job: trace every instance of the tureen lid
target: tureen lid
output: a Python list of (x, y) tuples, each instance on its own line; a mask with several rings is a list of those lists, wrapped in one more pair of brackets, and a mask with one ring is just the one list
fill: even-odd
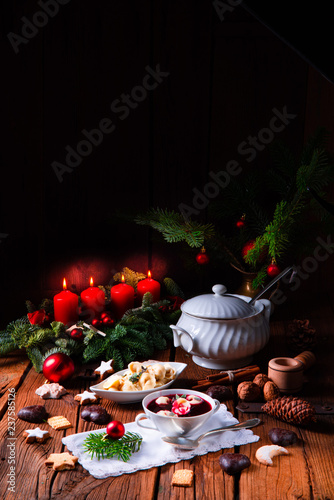
[(221, 284), (217, 284), (212, 287), (213, 294), (205, 294), (194, 297), (188, 300), (181, 305), (182, 312), (201, 318), (212, 319), (235, 319), (249, 317), (257, 312), (255, 308), (242, 299), (234, 295), (226, 294), (227, 288)]

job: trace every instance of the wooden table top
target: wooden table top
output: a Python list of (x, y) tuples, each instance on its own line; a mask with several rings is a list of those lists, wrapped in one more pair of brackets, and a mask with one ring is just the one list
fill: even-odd
[[(50, 453), (59, 453), (66, 450), (61, 439), (66, 435), (101, 428), (80, 418), (80, 408), (73, 395), (88, 389), (92, 382), (76, 376), (64, 384), (70, 393), (58, 400), (43, 400), (34, 392), (44, 381), (43, 375), (35, 372), (24, 353), (19, 352), (0, 359), (1, 396), (0, 401), (0, 432), (1, 440), (0, 497), (20, 499), (105, 499), (129, 500), (138, 499), (214, 499), (241, 500), (334, 499), (334, 415), (317, 415), (317, 422), (302, 427), (284, 423), (268, 415), (260, 414), (263, 425), (258, 426), (254, 432), (261, 437), (258, 442), (231, 449), (226, 449), (188, 460), (130, 474), (99, 480), (94, 478), (79, 464), (72, 470), (57, 472), (45, 466), (44, 462)], [(305, 372), (303, 388), (298, 395), (314, 404), (334, 404), (333, 381), (334, 322), (333, 301), (329, 296), (325, 296), (303, 301), (297, 298), (293, 303), (277, 307), (271, 318), (271, 336), (268, 344), (253, 360), (266, 374), (269, 359), (292, 354), (287, 349), (286, 334), (289, 323), (294, 319), (310, 319), (312, 325), (317, 331), (318, 344), (314, 351), (316, 358), (316, 364)], [(38, 424), (42, 429), (48, 429), (52, 438), (43, 443), (26, 444), (23, 435), (24, 430), (38, 425), (28, 423), (16, 418), (13, 425), (8, 409), (9, 395), (15, 393), (15, 414), (22, 407), (35, 404), (44, 404), (50, 415), (64, 415), (74, 424), (73, 428), (63, 431), (55, 431), (46, 424)], [(295, 431), (299, 438), (299, 442), (289, 448), (289, 456), (276, 457), (272, 467), (263, 466), (255, 459), (255, 452), (261, 445), (270, 444), (268, 432), (273, 426)], [(180, 348), (175, 349), (171, 348), (156, 354), (155, 359), (185, 362), (189, 365), (178, 380), (177, 386), (190, 389), (197, 381), (213, 371), (195, 365), (190, 356)], [(251, 461), (251, 466), (236, 477), (227, 475), (220, 469), (219, 458), (223, 452), (239, 452), (247, 455)], [(141, 410), (141, 404), (120, 405), (103, 400), (102, 404), (114, 419), (130, 423)], [(190, 488), (171, 486), (172, 473), (180, 468), (193, 469), (195, 476), (194, 485)], [(237, 398), (226, 403), (229, 409), (240, 422), (260, 415), (236, 411)], [(15, 428), (15, 450), (8, 447), (8, 428)], [(15, 493), (10, 492), (8, 480), (15, 478)], [(14, 459), (14, 469), (10, 469), (10, 458)]]

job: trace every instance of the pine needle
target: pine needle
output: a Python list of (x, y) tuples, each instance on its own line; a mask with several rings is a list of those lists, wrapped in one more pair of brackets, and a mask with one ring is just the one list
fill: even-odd
[(83, 446), (86, 452), (91, 455), (91, 460), (95, 456), (98, 460), (103, 459), (109, 459), (115, 457), (119, 460), (126, 462), (128, 461), (133, 453), (139, 451), (143, 440), (142, 436), (137, 433), (128, 432), (119, 440), (110, 439), (106, 433), (90, 433), (84, 441)]

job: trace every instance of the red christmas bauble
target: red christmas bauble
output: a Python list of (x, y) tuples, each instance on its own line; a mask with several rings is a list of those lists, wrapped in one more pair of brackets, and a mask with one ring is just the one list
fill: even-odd
[(210, 259), (206, 252), (205, 248), (203, 246), (202, 248), (198, 254), (197, 253), (196, 259), (197, 263), (201, 265), (205, 265), (208, 264)]
[(63, 353), (59, 352), (51, 355), (47, 357), (43, 364), (43, 374), (48, 381), (58, 383), (65, 380), (69, 378), (74, 374), (75, 368), (74, 364), (71, 358), (67, 355)]
[(70, 333), (71, 338), (73, 338), (75, 340), (82, 341), (84, 338), (83, 330), (80, 328), (74, 328)]
[(111, 421), (107, 426), (106, 431), (109, 437), (116, 440), (122, 438), (125, 432), (125, 428), (123, 424), (119, 421)]
[(279, 267), (278, 267), (276, 263), (271, 263), (267, 268), (267, 273), (269, 277), (275, 277), (281, 272)]
[(254, 248), (255, 244), (255, 240), (251, 240), (247, 242), (242, 249), (242, 256), (245, 257), (250, 250)]

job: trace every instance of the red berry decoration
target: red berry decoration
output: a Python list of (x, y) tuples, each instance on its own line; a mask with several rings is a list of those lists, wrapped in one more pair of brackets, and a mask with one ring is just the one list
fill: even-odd
[(123, 424), (119, 421), (111, 421), (107, 426), (106, 431), (109, 437), (116, 440), (122, 438), (125, 432), (125, 428)]
[(74, 375), (75, 368), (74, 364), (71, 358), (67, 355), (63, 353), (59, 352), (51, 355), (47, 357), (43, 364), (43, 374), (47, 380), (51, 382), (58, 383), (63, 381), (69, 378)]
[(278, 267), (276, 263), (272, 262), (267, 268), (267, 273), (269, 277), (275, 277), (281, 272), (279, 267)]
[(106, 318), (111, 318), (111, 313), (107, 311), (103, 312), (102, 311), (100, 318), (102, 321)]
[(205, 265), (209, 263), (209, 257), (206, 252), (206, 250), (203, 246), (198, 254), (197, 253), (196, 259), (197, 263), (201, 265)]
[(91, 324), (96, 328), (100, 328), (102, 325), (102, 321), (101, 321), (97, 318), (95, 318), (93, 319)]
[(102, 321), (103, 323), (103, 325), (110, 326), (112, 326), (114, 323), (115, 322), (113, 318), (107, 316), (105, 317), (104, 317)]
[(242, 256), (245, 257), (249, 251), (253, 249), (255, 245), (255, 240), (251, 240), (247, 242), (242, 249)]
[(82, 341), (84, 338), (83, 330), (80, 328), (74, 328), (70, 333), (71, 338), (73, 338), (75, 340)]

